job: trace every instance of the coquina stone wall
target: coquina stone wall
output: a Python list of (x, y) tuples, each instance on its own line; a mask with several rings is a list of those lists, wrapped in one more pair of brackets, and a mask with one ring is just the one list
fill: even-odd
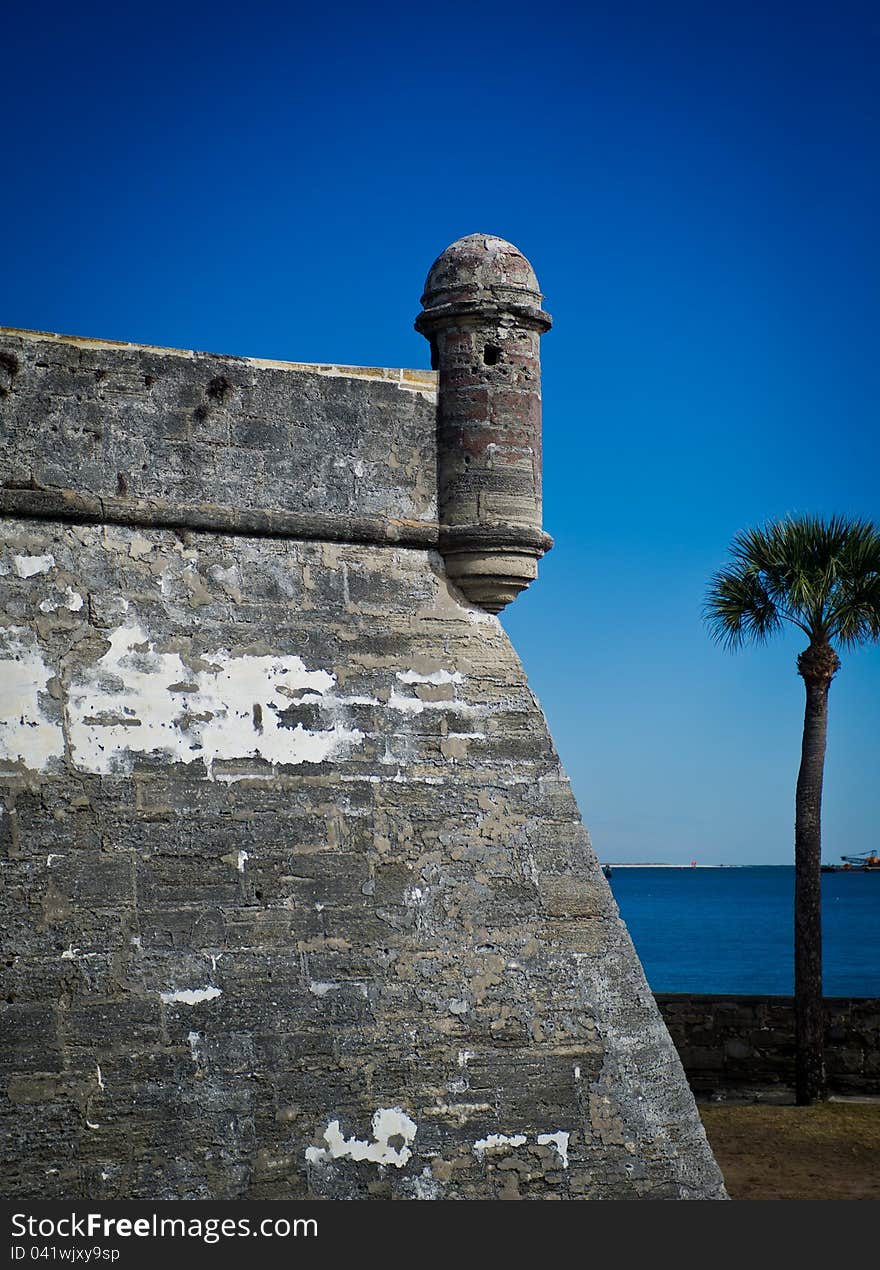
[[(693, 1091), (704, 1096), (785, 1096), (793, 1090), (795, 1077), (795, 1034), (793, 997), (756, 995), (657, 994), (657, 1002), (677, 1048)], [(830, 997), (825, 999), (825, 1059), (829, 1090), (834, 1095), (880, 1096), (880, 1001), (876, 998), (852, 998)]]
[(0, 344), (0, 785), (3, 870), (3, 1100), (6, 1194), (50, 1198), (722, 1198), (724, 1189), (678, 1060), (593, 853), (542, 715), (500, 622), (451, 584), (438, 544), (435, 374), (296, 366), (6, 331)]

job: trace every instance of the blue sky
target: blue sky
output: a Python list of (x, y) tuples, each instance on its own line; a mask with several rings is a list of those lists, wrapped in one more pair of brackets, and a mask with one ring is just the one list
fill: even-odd
[[(4, 17), (1, 324), (298, 361), (428, 366), (428, 345), (411, 328), (428, 265), (457, 236), (481, 230), (513, 240), (533, 261), (556, 325), (544, 339), (545, 525), (557, 540), (537, 582), (503, 617), (546, 713), (601, 859), (790, 863), (803, 691), (795, 672), (798, 638), (733, 656), (711, 645), (699, 618), (705, 586), (737, 529), (790, 512), (857, 514), (880, 521), (878, 161), (880, 14), (875, 5), (762, 3), (460, 4), (350, 5), (17, 6)], [(880, 648), (848, 654), (832, 688), (824, 815), (824, 858), (879, 845)]]

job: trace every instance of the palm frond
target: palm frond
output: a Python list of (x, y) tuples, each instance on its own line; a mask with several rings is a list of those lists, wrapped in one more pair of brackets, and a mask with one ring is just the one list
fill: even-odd
[(704, 615), (713, 638), (724, 646), (735, 648), (747, 643), (766, 641), (783, 623), (757, 572), (733, 566), (715, 573), (711, 582), (704, 609)]
[(729, 549), (733, 561), (711, 578), (703, 615), (714, 639), (729, 647), (766, 640), (787, 622), (801, 628), (813, 644), (837, 639), (845, 646), (880, 639), (880, 531), (870, 522), (836, 515), (827, 520), (812, 516), (788, 516), (736, 534)]

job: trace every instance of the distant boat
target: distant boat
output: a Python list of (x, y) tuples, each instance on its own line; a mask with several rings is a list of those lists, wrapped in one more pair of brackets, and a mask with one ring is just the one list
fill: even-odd
[(836, 872), (840, 871), (855, 872), (880, 871), (880, 857), (876, 852), (867, 851), (860, 854), (847, 856), (841, 855), (842, 865), (821, 865), (821, 872)]

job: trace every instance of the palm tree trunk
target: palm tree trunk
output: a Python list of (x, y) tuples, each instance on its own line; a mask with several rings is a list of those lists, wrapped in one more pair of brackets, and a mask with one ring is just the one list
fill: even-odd
[(806, 675), (800, 665), (811, 650), (799, 657), (799, 666), (805, 682), (806, 698), (801, 760), (796, 792), (795, 857), (795, 928), (794, 932), (795, 986), (796, 1100), (799, 1105), (809, 1105), (825, 1097), (824, 1028), (821, 943), (821, 806), (827, 726), (827, 706), (831, 675)]

